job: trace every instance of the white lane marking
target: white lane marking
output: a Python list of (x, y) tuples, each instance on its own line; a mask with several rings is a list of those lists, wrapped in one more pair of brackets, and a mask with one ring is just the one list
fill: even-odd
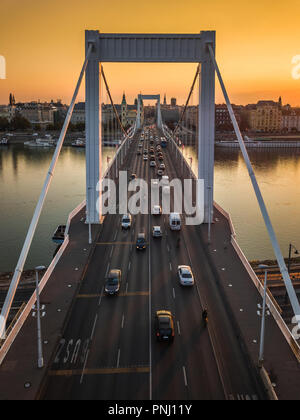
[(175, 289), (173, 287), (173, 296), (174, 300), (176, 297), (175, 293)]
[(113, 253), (114, 247), (112, 246), (110, 254), (110, 257), (108, 258), (111, 258)]
[(89, 352), (89, 348), (86, 353), (86, 355), (84, 365), (82, 370), (82, 374), (80, 379), (80, 383), (81, 385), (83, 380), (85, 368), (87, 363)]
[(92, 331), (90, 338), (91, 342), (92, 341), (96, 325), (98, 317), (98, 314), (96, 314), (93, 326)]
[(102, 287), (99, 299), (98, 304), (98, 306), (100, 306), (103, 294), (104, 288), (104, 286), (102, 286)]
[(177, 321), (177, 323), (178, 335), (181, 335), (181, 331), (179, 321)]
[(114, 242), (116, 240), (118, 231), (116, 231), (114, 239)]
[(170, 249), (168, 243), (167, 246), (167, 251), (170, 252)]
[(107, 268), (105, 276), (106, 278), (108, 275), (110, 264), (109, 262)]
[(172, 266), (171, 262), (169, 263), (170, 271), (172, 271)]
[(126, 294), (128, 291), (128, 281), (126, 284)]
[(118, 351), (117, 362), (117, 369), (119, 367), (120, 357), (120, 347)]
[(131, 261), (129, 261), (128, 270), (129, 271), (130, 271), (131, 265)]
[(123, 330), (124, 326), (125, 317), (124, 313), (122, 317), (121, 327)]
[(184, 381), (186, 388), (188, 386), (187, 382), (187, 378), (185, 366), (183, 366), (183, 369)]

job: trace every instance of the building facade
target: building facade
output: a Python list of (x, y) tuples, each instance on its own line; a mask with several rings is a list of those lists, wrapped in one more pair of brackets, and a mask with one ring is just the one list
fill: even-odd
[(250, 128), (255, 131), (262, 132), (277, 132), (281, 131), (282, 127), (282, 110), (281, 97), (278, 102), (270, 101), (260, 101), (257, 103), (255, 108), (249, 111), (249, 120)]

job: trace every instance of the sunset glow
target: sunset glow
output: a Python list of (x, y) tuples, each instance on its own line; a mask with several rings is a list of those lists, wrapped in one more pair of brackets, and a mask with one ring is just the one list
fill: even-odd
[[(8, 103), (9, 92), (14, 92), (17, 101), (61, 99), (65, 102), (69, 102), (84, 56), (84, 29), (96, 29), (101, 32), (124, 33), (197, 33), (203, 30), (217, 30), (217, 57), (233, 103), (244, 104), (256, 102), (260, 99), (276, 99), (281, 95), (284, 103), (289, 103), (294, 106), (300, 105), (300, 79), (296, 80), (292, 77), (292, 58), (300, 53), (300, 2), (296, 0), (281, 2), (255, 0), (251, 2), (232, 0), (227, 1), (221, 0), (188, 0), (184, 2), (176, 0), (153, 1), (89, 0), (83, 2), (79, 0), (45, 0), (39, 2), (35, 0), (1, 0), (0, 31), (0, 55), (5, 56), (7, 69), (6, 80), (0, 80), (0, 103)], [(106, 64), (106, 73), (110, 81), (113, 97), (119, 102), (124, 90), (130, 103), (139, 92), (167, 94), (168, 102), (171, 96), (177, 97), (179, 103), (183, 103), (195, 71), (196, 65), (129, 65)], [(219, 89), (217, 89), (216, 102), (223, 102)], [(84, 88), (82, 88), (79, 100), (84, 99)]]

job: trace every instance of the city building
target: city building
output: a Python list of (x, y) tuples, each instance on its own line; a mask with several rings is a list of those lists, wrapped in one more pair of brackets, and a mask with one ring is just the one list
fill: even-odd
[(176, 98), (171, 98), (171, 107), (176, 107)]
[(284, 107), (286, 108), (282, 110), (282, 123), (281, 127), (283, 132), (300, 132), (300, 109), (298, 108)]
[(20, 103), (16, 104), (16, 109), (20, 114), (21, 116), (25, 118), (34, 126), (34, 125), (46, 128), (49, 125), (54, 125), (54, 109), (51, 104), (47, 103), (41, 104), (43, 103), (33, 101), (29, 103)]
[(282, 125), (282, 103), (280, 97), (278, 102), (267, 100), (262, 100), (258, 102), (254, 108), (249, 110), (249, 124), (251, 129), (255, 131), (262, 132), (277, 132), (281, 131)]
[[(215, 122), (216, 130), (219, 131), (226, 131), (233, 130), (233, 128), (230, 115), (228, 111), (227, 106), (226, 104), (215, 105)], [(233, 110), (238, 124), (240, 124), (241, 120), (241, 113), (243, 108), (242, 106), (232, 105)]]

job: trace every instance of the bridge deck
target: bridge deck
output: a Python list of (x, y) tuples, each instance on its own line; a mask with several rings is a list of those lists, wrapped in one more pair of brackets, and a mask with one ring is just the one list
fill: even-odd
[[(41, 296), (42, 303), (46, 305), (46, 317), (42, 319), (42, 335), (49, 343), (44, 345), (45, 370), (37, 370), (36, 319), (29, 316), (0, 368), (0, 399), (32, 399), (38, 397), (46, 399), (211, 399), (258, 399), (265, 398), (255, 367), (258, 356), (260, 324), (261, 319), (257, 313), (261, 298), (242, 263), (230, 243), (230, 227), (227, 219), (215, 208), (211, 244), (207, 246), (207, 226), (184, 226), (181, 233), (181, 246), (176, 247), (178, 233), (168, 230), (168, 216), (134, 215), (132, 230), (121, 232), (119, 215), (108, 215), (101, 226), (94, 228), (94, 243), (90, 248), (87, 244), (87, 229), (82, 220), (84, 210), (72, 220), (70, 234), (71, 241)], [(299, 399), (300, 374), (296, 360), (273, 318), (267, 316), (265, 365), (276, 385), (276, 391), (280, 399)], [(175, 340), (173, 345), (166, 347), (155, 341), (153, 330), (153, 315), (156, 309), (169, 308), (175, 316)], [(137, 138), (124, 165), (139, 177), (149, 180), (155, 172), (136, 154)], [(104, 277), (110, 268), (121, 268), (123, 273), (120, 296), (108, 297), (103, 294)], [(176, 274), (177, 264), (191, 265), (196, 279), (195, 288), (186, 289), (179, 286)], [(166, 172), (171, 179), (182, 172), (167, 148), (164, 152)], [(138, 253), (134, 248), (136, 234), (143, 229), (147, 232), (149, 245), (144, 253)], [(161, 240), (151, 238), (151, 227), (156, 224), (162, 225), (164, 235)], [(209, 307), (209, 324), (206, 330), (201, 323), (201, 311), (204, 306)], [(26, 382), (32, 383), (30, 388), (23, 387)]]

